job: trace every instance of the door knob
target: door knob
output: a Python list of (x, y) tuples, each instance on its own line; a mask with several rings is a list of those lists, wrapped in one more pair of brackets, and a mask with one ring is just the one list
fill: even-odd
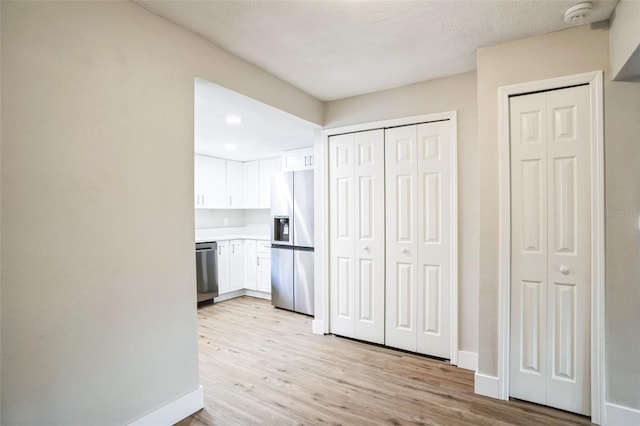
[(402, 248), (401, 251), (401, 253), (407, 254), (408, 253), (408, 249), (406, 248)]
[(568, 267), (564, 265), (562, 265), (561, 267), (560, 265), (559, 271), (564, 275), (568, 275), (570, 271)]
[(370, 248), (368, 246), (364, 246), (363, 249), (365, 251), (370, 251)]

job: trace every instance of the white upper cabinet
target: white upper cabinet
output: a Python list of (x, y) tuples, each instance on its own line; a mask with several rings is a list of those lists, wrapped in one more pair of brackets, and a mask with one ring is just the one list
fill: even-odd
[(282, 171), (282, 164), (280, 158), (267, 159), (259, 160), (259, 208), (271, 208), (271, 178), (274, 174)]
[(244, 163), (236, 161), (226, 160), (226, 187), (227, 203), (226, 207), (236, 209), (243, 208), (244, 196)]
[(243, 162), (222, 159), (203, 155), (195, 154), (194, 208), (203, 209), (255, 209), (270, 208), (271, 196), (271, 177), (276, 173), (281, 172), (282, 159), (280, 157), (253, 161)]
[(244, 184), (245, 188), (244, 193), (244, 208), (251, 209), (255, 209), (260, 208), (260, 161), (255, 161), (244, 162)]
[(204, 208), (208, 209), (217, 208), (223, 208), (225, 205), (225, 192), (218, 189), (226, 187), (226, 169), (225, 160), (203, 155), (195, 155), (194, 162), (195, 175), (194, 184), (194, 202), (195, 208)]
[(314, 160), (313, 156), (314, 152), (313, 148), (303, 148), (305, 149), (300, 149), (288, 151), (284, 152), (282, 159), (282, 171), (291, 171), (313, 169), (314, 167)]

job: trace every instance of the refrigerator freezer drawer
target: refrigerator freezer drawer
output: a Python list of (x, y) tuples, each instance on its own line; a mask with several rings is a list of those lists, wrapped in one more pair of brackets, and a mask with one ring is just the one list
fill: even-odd
[(278, 248), (272, 247), (271, 252), (271, 297), (272, 305), (281, 308), (290, 310), (294, 310), (294, 302), (293, 298), (294, 290), (294, 278), (293, 274), (294, 264), (294, 251), (288, 248)]
[(314, 315), (314, 252), (307, 250), (294, 250), (294, 287), (293, 291), (294, 297), (294, 311), (309, 315)]

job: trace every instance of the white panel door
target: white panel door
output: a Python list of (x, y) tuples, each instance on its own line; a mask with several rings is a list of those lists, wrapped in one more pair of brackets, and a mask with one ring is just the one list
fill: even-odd
[(385, 130), (386, 186), (387, 248), (386, 257), (386, 345), (444, 358), (450, 358), (451, 338), (450, 312), (453, 256), (451, 236), (454, 223), (450, 223), (452, 199), (457, 194), (452, 194), (451, 121), (440, 121)]
[(348, 337), (355, 337), (354, 271), (355, 265), (354, 250), (355, 232), (354, 228), (355, 216), (354, 208), (355, 204), (354, 185), (354, 156), (353, 133), (329, 137), (330, 213), (330, 332), (336, 334)]
[(519, 398), (586, 415), (590, 414), (590, 244), (590, 131), (589, 95), (586, 85), (512, 98), (510, 102), (511, 125), (512, 247), (510, 366), (510, 395)]
[(384, 281), (385, 271), (384, 258), (385, 254), (384, 233), (384, 131), (380, 130), (354, 133), (354, 194), (355, 212), (354, 233), (354, 257), (355, 261), (354, 284), (355, 338), (380, 344), (384, 344), (384, 324), (385, 290)]
[(417, 150), (417, 126), (405, 126), (385, 130), (385, 177), (386, 199), (386, 298), (385, 345), (416, 352), (417, 346), (417, 283), (418, 273), (417, 269), (418, 251), (418, 218), (417, 175), (418, 171)]
[(330, 332), (380, 344), (384, 343), (384, 152), (384, 131), (380, 129), (330, 137), (330, 182), (331, 276), (331, 305)]
[(418, 251), (417, 284), (417, 352), (450, 359), (450, 307), (452, 252), (450, 213), (451, 197), (456, 197), (451, 192), (451, 125), (448, 120), (417, 125), (417, 153), (418, 169), (417, 190), (418, 202), (417, 229)]

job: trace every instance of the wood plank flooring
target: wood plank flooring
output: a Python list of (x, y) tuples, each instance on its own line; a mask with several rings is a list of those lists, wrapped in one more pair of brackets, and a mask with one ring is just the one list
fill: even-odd
[(205, 396), (205, 408), (180, 422), (178, 426), (215, 425), (383, 425), (590, 425), (589, 418), (520, 401), (500, 401), (473, 394), (473, 372), (453, 367), (445, 362), (338, 337), (311, 334), (311, 317), (272, 308), (269, 301), (242, 297), (202, 308), (198, 310), (200, 374)]

